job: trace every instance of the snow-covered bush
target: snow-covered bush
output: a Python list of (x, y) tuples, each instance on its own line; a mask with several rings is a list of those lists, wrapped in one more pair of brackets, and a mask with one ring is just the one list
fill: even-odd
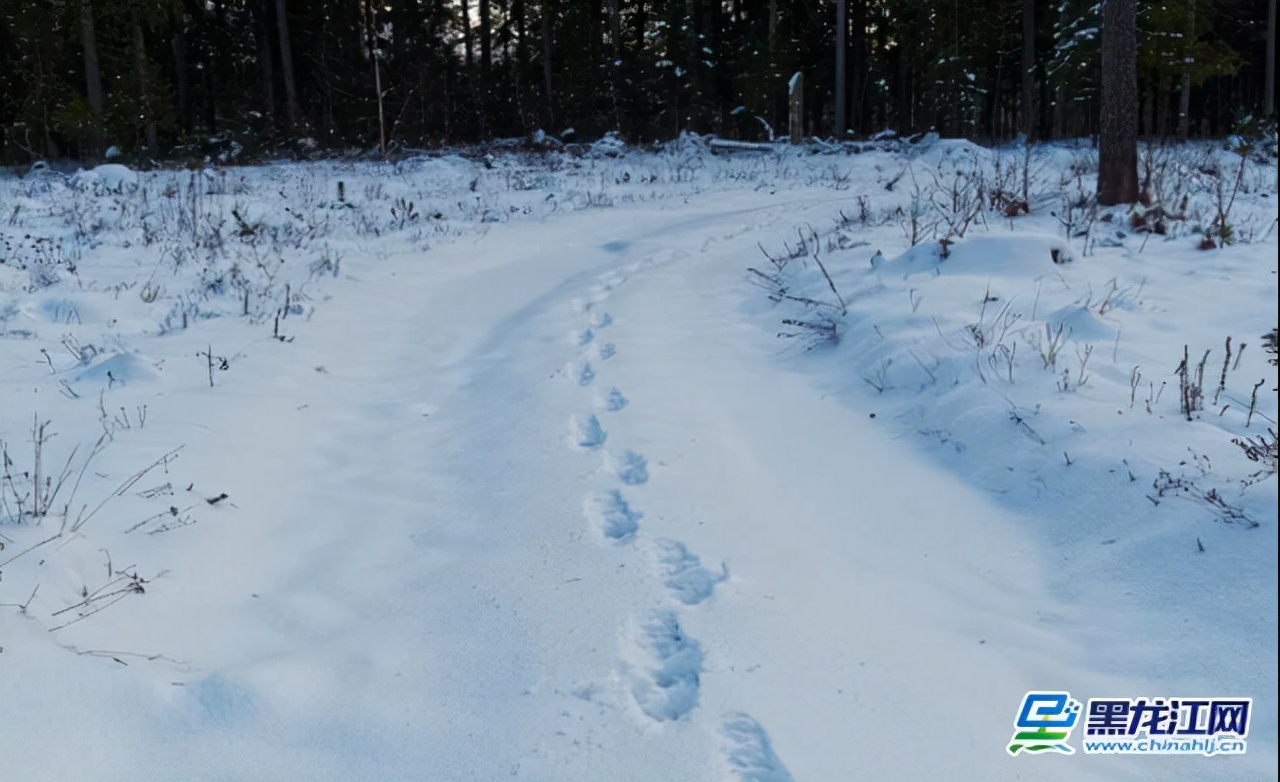
[(593, 158), (613, 158), (620, 157), (626, 153), (626, 144), (616, 131), (609, 131), (601, 138), (590, 145), (587, 151), (587, 156)]

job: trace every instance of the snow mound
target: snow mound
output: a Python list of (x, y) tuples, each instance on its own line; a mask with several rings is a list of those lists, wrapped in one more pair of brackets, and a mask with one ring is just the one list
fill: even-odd
[(1040, 276), (1055, 266), (1055, 258), (1070, 258), (1071, 254), (1066, 242), (1059, 237), (1042, 234), (980, 236), (948, 243), (945, 258), (943, 254), (943, 242), (920, 243), (883, 265), (884, 270), (901, 274), (904, 278), (919, 274), (980, 276), (998, 274), (1007, 276), (1032, 278)]
[(72, 187), (95, 195), (114, 194), (129, 194), (135, 192), (139, 186), (138, 175), (125, 165), (112, 163), (98, 166), (88, 171), (82, 170), (73, 175), (69, 180)]
[(1116, 336), (1117, 328), (1101, 319), (1092, 309), (1082, 305), (1072, 305), (1058, 310), (1047, 316), (1045, 321), (1055, 330), (1061, 328), (1064, 334), (1076, 339), (1093, 340), (1110, 340)]
[(155, 371), (148, 362), (132, 352), (115, 354), (100, 361), (79, 372), (75, 377), (76, 382), (115, 384), (127, 385), (137, 383), (154, 381), (156, 377)]
[(992, 151), (965, 139), (942, 139), (935, 133), (928, 133), (910, 148), (918, 153), (917, 161), (940, 167), (944, 162), (954, 164), (962, 161), (966, 163), (990, 160)]

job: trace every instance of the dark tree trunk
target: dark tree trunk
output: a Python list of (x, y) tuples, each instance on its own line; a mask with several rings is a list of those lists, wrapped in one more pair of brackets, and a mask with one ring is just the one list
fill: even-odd
[(139, 102), (144, 123), (144, 141), (150, 152), (154, 154), (158, 142), (152, 97), (150, 93), (144, 33), (141, 22), (135, 10), (131, 20), (133, 43), (134, 65), (139, 88)]
[(170, 41), (171, 48), (174, 59), (175, 81), (178, 103), (178, 123), (184, 133), (190, 133), (192, 125), (191, 99), (190, 81), (187, 60), (188, 47), (187, 34), (188, 19), (179, 0), (173, 2), (173, 34)]
[(490, 82), (492, 59), (492, 41), (490, 11), (490, 0), (479, 0), (478, 13), (479, 17), (480, 66), (483, 81), (487, 88)]
[(546, 2), (542, 10), (541, 21), (542, 55), (542, 63), (546, 108), (546, 114), (548, 122), (554, 122), (554, 99), (552, 75), (552, 40), (553, 20), (552, 16), (554, 8), (552, 2)]
[(1141, 131), (1143, 136), (1149, 141), (1153, 139), (1155, 134), (1154, 125), (1155, 98), (1153, 89), (1148, 88), (1143, 97), (1141, 111)]
[(645, 47), (645, 30), (647, 23), (647, 7), (644, 0), (637, 0), (635, 3), (635, 10), (633, 19), (634, 25), (634, 47), (636, 51), (643, 51)]
[(218, 133), (218, 99), (219, 73), (222, 66), (222, 60), (218, 53), (222, 50), (211, 42), (219, 32), (224, 15), (223, 0), (215, 0), (212, 8), (205, 6), (200, 9), (200, 36), (202, 43), (200, 53), (200, 58), (204, 66), (200, 71), (203, 97), (203, 110), (205, 130), (210, 133)]
[(897, 119), (896, 123), (898, 132), (903, 135), (911, 133), (913, 129), (912, 113), (913, 101), (911, 77), (911, 65), (910, 58), (904, 47), (898, 47), (897, 55), (899, 60), (898, 64), (897, 103)]
[(1167, 140), (1169, 135), (1168, 122), (1170, 110), (1171, 83), (1167, 77), (1161, 77), (1158, 83), (1156, 110), (1156, 135), (1162, 141)]
[[(1190, 120), (1189, 114), (1190, 108), (1191, 86), (1191, 77), (1189, 73), (1184, 72), (1181, 81), (1181, 88), (1179, 97), (1178, 120), (1178, 137), (1180, 142), (1185, 142), (1189, 136)], [(1196, 4), (1195, 0), (1190, 0), (1190, 39), (1194, 41), (1195, 37), (1196, 17), (1195, 19)]]
[(615, 58), (621, 58), (623, 49), (620, 7), (621, 0), (608, 0), (607, 5), (607, 10), (609, 22), (609, 30), (612, 46), (612, 52)]
[(462, 8), (461, 21), (464, 43), (465, 67), (467, 71), (467, 75), (470, 76), (474, 65), (474, 50), (473, 39), (469, 14), (471, 0), (462, 0)]
[(511, 67), (515, 97), (521, 130), (526, 130), (528, 120), (525, 113), (525, 66), (528, 59), (527, 36), (527, 23), (525, 7), (525, 0), (512, 0), (512, 14), (514, 18), (515, 34), (515, 55), (511, 63)]
[(1179, 98), (1178, 121), (1178, 140), (1184, 142), (1189, 138), (1190, 116), (1191, 79), (1189, 74), (1183, 73)]
[(1099, 142), (1098, 201), (1101, 206), (1135, 202), (1138, 198), (1137, 151), (1138, 102), (1137, 67), (1136, 0), (1105, 0), (1102, 10), (1101, 93), (1101, 132)]
[(1033, 136), (1036, 116), (1034, 101), (1035, 91), (1035, 19), (1034, 14), (1035, 0), (1024, 0), (1022, 19), (1022, 43), (1020, 129), (1029, 142)]
[[(644, 0), (636, 0), (633, 5), (634, 10), (632, 19), (633, 29), (633, 50), (637, 52), (644, 52), (646, 48), (645, 43), (645, 33), (649, 16), (649, 4)], [(637, 138), (649, 136), (651, 115), (644, 107), (649, 103), (649, 97), (638, 92), (636, 104), (641, 109), (632, 116), (633, 131)], [(631, 72), (637, 79), (643, 78), (643, 59), (637, 58)]]
[(263, 105), (263, 113), (268, 118), (270, 130), (273, 136), (276, 130), (276, 110), (274, 80), (275, 67), (270, 42), (270, 25), (264, 10), (259, 7), (257, 17), (257, 26), (256, 33), (261, 86), (261, 97)]
[(1264, 115), (1269, 117), (1275, 115), (1275, 105), (1274, 101), (1275, 83), (1274, 79), (1275, 69), (1276, 2), (1276, 0), (1270, 0), (1268, 12), (1268, 24), (1266, 42), (1266, 61), (1264, 103)]
[(836, 38), (835, 61), (836, 66), (835, 83), (835, 123), (834, 134), (837, 140), (843, 139), (848, 125), (847, 108), (848, 104), (847, 59), (849, 25), (846, 0), (836, 0)]
[(769, 0), (767, 27), (767, 40), (770, 70), (770, 77), (774, 76), (778, 61), (778, 0)]
[(867, 130), (866, 99), (867, 87), (869, 83), (867, 37), (867, 0), (852, 0), (850, 18), (852, 26), (851, 37), (852, 77), (850, 107), (850, 124), (853, 130), (860, 135), (865, 135)]
[(379, 52), (379, 43), (377, 35), (378, 25), (376, 14), (376, 6), (372, 4), (364, 6), (368, 15), (365, 25), (367, 33), (367, 42), (373, 73), (374, 91), (378, 117), (379, 145), (380, 154), (385, 158), (387, 139), (384, 108), (384, 94), (382, 86)]
[(322, 8), (319, 20), (318, 38), (319, 42), (315, 55), (316, 73), (322, 94), (322, 103), (319, 120), (321, 137), (327, 141), (336, 137), (337, 129), (334, 110), (335, 100), (333, 86), (333, 76), (330, 70), (328, 55), (329, 50), (330, 24), (327, 8)]
[[(92, 0), (80, 0), (80, 39), (83, 51), (87, 97), (90, 108), (96, 122), (100, 123), (104, 106), (104, 100), (97, 45)], [(95, 152), (101, 151), (101, 131), (97, 130), (91, 142)]]
[(290, 35), (287, 17), (286, 0), (275, 0), (275, 6), (280, 55), (280, 64), (286, 103), (287, 129), (289, 133), (295, 132), (300, 123), (299, 106), (292, 59)]

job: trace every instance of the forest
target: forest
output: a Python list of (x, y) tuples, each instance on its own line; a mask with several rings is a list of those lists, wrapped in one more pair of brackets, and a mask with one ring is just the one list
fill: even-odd
[[(5, 0), (0, 3), (0, 163), (20, 164), (42, 159), (100, 159), (109, 152), (141, 159), (190, 158), (228, 149), (247, 160), (261, 154), (418, 149), (523, 136), (575, 142), (613, 132), (633, 144), (668, 139), (687, 131), (753, 141), (786, 135), (789, 81), (803, 74), (803, 134), (828, 138), (862, 138), (888, 130), (904, 135), (925, 131), (986, 142), (1092, 136), (1100, 132), (1100, 3), (1092, 0), (382, 0)], [(1273, 116), (1274, 0), (1185, 0), (1137, 3), (1139, 132), (1147, 140), (1224, 136), (1248, 118)]]

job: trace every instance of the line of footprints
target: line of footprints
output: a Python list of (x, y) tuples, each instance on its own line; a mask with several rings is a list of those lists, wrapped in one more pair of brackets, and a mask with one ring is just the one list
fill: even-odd
[[(717, 572), (703, 567), (700, 558), (679, 541), (663, 538), (643, 542), (674, 604), (655, 609), (632, 630), (633, 649), (623, 679), (639, 710), (654, 722), (677, 721), (689, 714), (698, 704), (704, 653), (699, 643), (682, 629), (679, 611), (702, 604), (729, 575), (726, 564)], [(624, 492), (649, 482), (648, 462), (643, 455), (627, 448), (605, 447), (608, 435), (599, 415), (593, 413), (572, 418), (570, 441), (575, 448), (602, 454), (605, 471), (621, 485), (591, 493), (585, 501), (585, 515), (609, 542), (626, 545), (643, 538), (640, 529), (644, 515), (629, 503)], [(737, 712), (724, 715), (721, 727), (727, 761), (740, 778), (751, 782), (785, 782), (792, 778), (774, 752), (766, 731), (749, 715)], [(616, 272), (604, 277), (588, 302), (579, 306), (589, 324), (576, 335), (579, 359), (569, 367), (569, 376), (582, 388), (597, 386), (597, 369), (619, 354), (616, 345), (600, 338), (613, 321), (611, 314), (594, 311), (630, 273)], [(596, 395), (597, 407), (609, 416), (623, 412), (630, 402), (617, 387)]]

